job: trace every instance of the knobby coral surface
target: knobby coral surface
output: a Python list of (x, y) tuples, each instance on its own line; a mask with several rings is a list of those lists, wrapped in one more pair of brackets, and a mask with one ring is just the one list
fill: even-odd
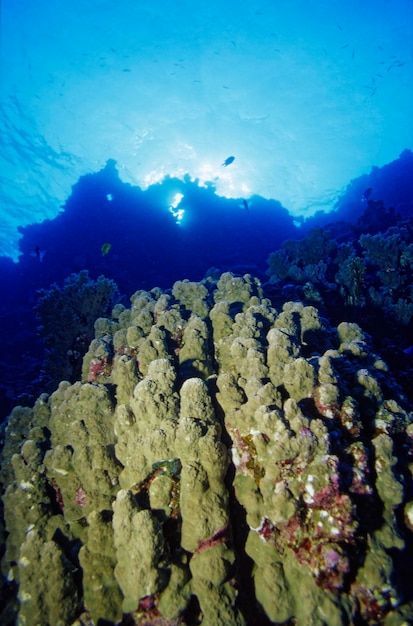
[(95, 336), (83, 361), (82, 379), (74, 383), (64, 382), (49, 396), (42, 394), (33, 408), (16, 407), (8, 418), (3, 435), (1, 471), (3, 518), (2, 623), (66, 625), (91, 623), (235, 626), (260, 623), (311, 625), (381, 624), (402, 626), (413, 621), (413, 592), (409, 585), (413, 538), (413, 424), (411, 408), (384, 361), (373, 352), (368, 338), (356, 324), (344, 322), (333, 329), (314, 307), (289, 300), (277, 311), (264, 296), (259, 281), (249, 274), (242, 277), (226, 273), (219, 277), (207, 276), (200, 284), (182, 280), (169, 291), (136, 291), (128, 308), (117, 304), (110, 317), (96, 320)]

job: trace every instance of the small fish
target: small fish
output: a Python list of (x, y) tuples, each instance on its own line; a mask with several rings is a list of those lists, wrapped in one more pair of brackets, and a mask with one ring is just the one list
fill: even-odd
[(231, 164), (232, 164), (235, 159), (235, 156), (230, 156), (226, 158), (222, 164), (222, 166), (226, 167)]
[(109, 253), (110, 249), (111, 249), (112, 245), (111, 243), (105, 243), (101, 246), (101, 250), (102, 256), (104, 256)]
[(367, 201), (370, 197), (372, 192), (372, 188), (368, 188), (363, 192), (362, 199), (363, 201)]
[(250, 203), (246, 199), (242, 199), (242, 203), (238, 204), (239, 208), (243, 209), (247, 211), (249, 211), (250, 207)]
[(35, 250), (30, 254), (34, 257), (41, 263), (46, 253), (46, 251), (41, 249), (40, 248), (37, 244), (35, 248)]

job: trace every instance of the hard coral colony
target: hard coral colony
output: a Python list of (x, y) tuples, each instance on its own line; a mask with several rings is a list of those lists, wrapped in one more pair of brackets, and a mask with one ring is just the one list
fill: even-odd
[(32, 408), (15, 407), (6, 424), (1, 464), (6, 541), (2, 562), (4, 598), (9, 599), (4, 614), (24, 625), (89, 623), (241, 625), (256, 623), (312, 625), (407, 624), (413, 621), (412, 591), (407, 581), (407, 564), (412, 555), (413, 499), (412, 489), (413, 427), (411, 409), (384, 362), (374, 353), (365, 334), (356, 324), (342, 323), (333, 329), (314, 306), (288, 301), (276, 312), (255, 277), (210, 274), (202, 282), (178, 281), (170, 292), (140, 290), (132, 296), (130, 309), (117, 304), (110, 318), (96, 320), (96, 334), (83, 361), (82, 382), (62, 382), (50, 396), (43, 394)]

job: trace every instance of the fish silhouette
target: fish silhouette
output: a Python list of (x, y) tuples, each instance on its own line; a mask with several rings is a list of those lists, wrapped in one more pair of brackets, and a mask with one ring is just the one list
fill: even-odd
[(373, 190), (371, 187), (368, 187), (363, 193), (362, 197), (362, 201), (366, 202), (369, 200)]
[(35, 250), (30, 253), (31, 255), (37, 259), (37, 261), (42, 262), (44, 257), (46, 253), (46, 251), (41, 249), (38, 245), (36, 245)]
[(111, 243), (105, 243), (101, 246), (101, 250), (102, 256), (104, 256), (109, 253), (110, 249), (111, 249), (112, 245)]
[(222, 164), (222, 166), (226, 167), (231, 164), (235, 160), (235, 156), (230, 156), (226, 158)]

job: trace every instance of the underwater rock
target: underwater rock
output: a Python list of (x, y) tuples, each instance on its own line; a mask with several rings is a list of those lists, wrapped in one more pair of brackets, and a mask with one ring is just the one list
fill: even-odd
[[(342, 322), (334, 329), (314, 305), (286, 301), (278, 312), (266, 297), (257, 278), (226, 273), (197, 283), (178, 281), (170, 292), (138, 290), (132, 297), (130, 309), (116, 304), (111, 317), (96, 319), (94, 337), (83, 359), (82, 380), (62, 383), (50, 396), (43, 394), (32, 409), (16, 407), (8, 418), (3, 435), (0, 475), (4, 525), (2, 567), (7, 612), (19, 623), (75, 624), (77, 619), (109, 623), (243, 626), (258, 621), (306, 626), (409, 623), (413, 610), (408, 570), (413, 554), (413, 410), (385, 363), (373, 350), (369, 336), (355, 323)], [(320, 237), (320, 249), (329, 243)]]

